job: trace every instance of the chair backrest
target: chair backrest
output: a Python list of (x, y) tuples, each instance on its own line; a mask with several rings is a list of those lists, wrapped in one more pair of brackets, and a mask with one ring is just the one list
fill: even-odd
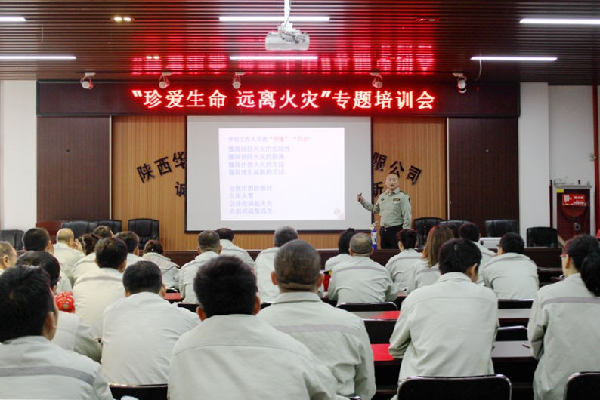
[(529, 227), (526, 233), (527, 243), (527, 247), (543, 247), (558, 248), (558, 233), (557, 229), (550, 227)]
[(519, 233), (518, 220), (501, 219), (499, 220), (488, 220), (484, 221), (485, 235), (488, 237), (500, 237), (509, 232), (514, 232)]
[(533, 299), (525, 299), (521, 300), (511, 299), (498, 299), (498, 309), (529, 309), (532, 307)]
[(128, 230), (136, 233), (139, 237), (139, 248), (143, 249), (146, 243), (150, 240), (159, 240), (159, 221), (154, 219), (130, 219), (128, 222)]
[(74, 220), (72, 221), (66, 221), (61, 224), (61, 229), (66, 228), (70, 229), (74, 232), (74, 237), (77, 238), (81, 237), (83, 234), (92, 233), (97, 226), (95, 221), (79, 220)]
[(390, 319), (383, 320), (365, 319), (363, 321), (368, 335), (370, 339), (370, 343), (374, 344), (383, 343), (389, 343), (392, 334), (397, 320)]
[(0, 231), (0, 241), (5, 241), (11, 244), (12, 247), (17, 251), (23, 250), (23, 242), (22, 240), (24, 232), (18, 229), (4, 229)]
[(443, 220), (445, 221), (441, 221), (437, 224), (440, 226), (447, 226), (451, 228), (454, 234), (455, 238), (459, 238), (459, 229), (464, 223), (468, 223), (470, 221), (464, 220)]
[(398, 309), (395, 303), (391, 302), (384, 302), (380, 303), (341, 303), (336, 306), (347, 311), (351, 311), (355, 312), (360, 311), (397, 311)]
[(124, 396), (130, 396), (142, 400), (167, 400), (168, 384), (146, 385), (134, 386), (116, 385), (110, 384), (110, 390), (114, 399), (120, 400)]
[(197, 308), (199, 305), (200, 304), (190, 303), (183, 303), (179, 302), (178, 304), (177, 302), (178, 307), (184, 308), (190, 311), (195, 313)]
[(418, 242), (418, 246), (423, 246), (425, 243), (429, 232), (433, 227), (438, 225), (443, 219), (435, 217), (420, 217), (422, 218), (417, 218), (413, 220), (413, 229), (417, 232)]
[(488, 375), (464, 377), (411, 377), (403, 381), (398, 388), (398, 399), (407, 400), (428, 400), (432, 399), (441, 400), (453, 400), (457, 399), (466, 400), (510, 400), (511, 396), (511, 384), (508, 378), (503, 375), (498, 374), (496, 375)]
[(587, 400), (597, 398), (600, 391), (600, 372), (596, 371), (592, 372), (581, 372), (571, 375), (568, 380), (565, 387), (565, 393), (564, 400)]
[(96, 221), (96, 226), (106, 226), (115, 234), (122, 231), (122, 221), (120, 220), (100, 220)]
[(517, 325), (515, 326), (505, 326), (499, 327), (496, 336), (496, 341), (503, 341), (524, 340), (524, 341), (528, 340), (527, 335), (527, 330), (525, 326), (521, 325)]

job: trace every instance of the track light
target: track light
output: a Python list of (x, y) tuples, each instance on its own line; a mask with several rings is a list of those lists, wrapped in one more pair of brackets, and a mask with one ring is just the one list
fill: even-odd
[(163, 71), (159, 79), (159, 81), (158, 85), (160, 89), (164, 89), (168, 87), (170, 84), (169, 78), (167, 77), (172, 75), (172, 72), (164, 71)]
[(460, 94), (463, 94), (467, 92), (467, 79), (465, 75), (461, 72), (456, 72), (452, 74), (454, 75), (453, 76), (457, 78), (457, 89)]
[(234, 75), (232, 82), (232, 85), (234, 89), (240, 89), (241, 85), (241, 76), (245, 74), (244, 72), (235, 72)]
[(373, 87), (378, 89), (382, 88), (383, 84), (382, 77), (380, 73), (378, 72), (372, 72), (369, 74), (373, 77), (372, 84)]
[(83, 89), (91, 90), (94, 86), (94, 85), (91, 78), (97, 74), (94, 72), (85, 72), (83, 77), (81, 78), (80, 82)]

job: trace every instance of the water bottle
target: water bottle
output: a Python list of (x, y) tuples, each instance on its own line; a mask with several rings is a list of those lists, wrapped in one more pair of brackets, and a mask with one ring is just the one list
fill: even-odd
[(377, 232), (376, 223), (374, 223), (372, 224), (371, 237), (373, 245), (373, 249), (376, 250), (377, 248)]

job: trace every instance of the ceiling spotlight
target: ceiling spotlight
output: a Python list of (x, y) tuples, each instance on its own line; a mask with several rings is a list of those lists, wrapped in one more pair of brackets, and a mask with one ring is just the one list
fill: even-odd
[(242, 72), (235, 72), (234, 75), (232, 82), (232, 85), (234, 89), (240, 89), (241, 85), (241, 76), (242, 76), (246, 73)]
[(382, 77), (380, 73), (376, 72), (372, 72), (369, 74), (373, 77), (372, 84), (373, 87), (378, 89), (382, 88), (383, 84)]
[(457, 78), (457, 89), (460, 94), (463, 94), (467, 92), (467, 79), (465, 75), (461, 72), (456, 72), (452, 74), (454, 75), (453, 76)]
[(172, 75), (172, 72), (167, 71), (163, 71), (159, 79), (159, 81), (158, 85), (160, 89), (164, 89), (168, 87), (170, 84), (169, 78), (167, 77)]
[(81, 78), (80, 82), (83, 89), (86, 89), (91, 90), (94, 86), (94, 85), (91, 78), (97, 73), (93, 72), (85, 72), (83, 77)]

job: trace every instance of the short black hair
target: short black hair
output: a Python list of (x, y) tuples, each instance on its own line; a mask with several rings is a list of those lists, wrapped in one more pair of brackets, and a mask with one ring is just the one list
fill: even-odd
[(144, 250), (144, 254), (154, 252), (152, 253), (163, 254), (163, 247), (161, 243), (157, 240), (153, 239), (148, 241), (144, 247), (143, 252)]
[(48, 245), (50, 238), (48, 231), (44, 228), (38, 227), (27, 230), (23, 236), (23, 245), (26, 251), (45, 251)]
[(467, 239), (452, 239), (445, 242), (441, 247), (439, 253), (439, 268), (441, 273), (458, 272), (465, 273), (467, 269), (476, 263), (478, 264), (477, 269), (481, 261), (481, 253), (477, 245), (473, 242)]
[(126, 244), (121, 239), (109, 237), (99, 240), (95, 248), (96, 260), (97, 265), (101, 268), (107, 268), (118, 269), (126, 259), (128, 254), (128, 250)]
[(290, 241), (298, 238), (298, 232), (293, 227), (289, 226), (283, 226), (276, 229), (274, 233), (274, 247), (281, 247), (286, 243)]
[(417, 242), (417, 232), (412, 229), (401, 229), (396, 235), (398, 241), (402, 243), (403, 247), (406, 249), (415, 249)]
[(290, 291), (312, 291), (315, 287), (320, 275), (320, 257), (317, 251), (308, 243), (302, 240), (297, 239), (291, 241), (280, 247), (275, 256), (274, 265), (278, 284), (282, 289)]
[(502, 248), (504, 253), (511, 253), (524, 254), (524, 241), (518, 233), (514, 232), (508, 232), (501, 237), (498, 247)]
[(201, 306), (207, 316), (238, 314), (253, 315), (255, 300), (257, 291), (256, 278), (251, 268), (238, 258), (230, 256), (219, 256), (212, 259), (199, 269), (194, 280), (194, 290)]
[(159, 267), (155, 263), (148, 261), (139, 261), (127, 267), (123, 274), (122, 279), (125, 290), (133, 294), (144, 292), (159, 293), (162, 287), (162, 274)]
[(215, 231), (211, 230), (205, 230), (198, 235), (198, 246), (200, 251), (204, 252), (209, 251), (218, 252), (220, 245), (220, 240), (219, 236)]
[(45, 251), (27, 251), (20, 256), (17, 260), (17, 265), (33, 266), (42, 268), (48, 273), (50, 280), (50, 286), (53, 287), (57, 284), (60, 279), (60, 262), (52, 255)]
[(584, 261), (587, 256), (594, 252), (598, 251), (598, 241), (593, 236), (586, 234), (582, 234), (572, 238), (566, 242), (564, 251), (573, 261), (575, 268), (580, 272)]
[(224, 239), (226, 240), (233, 241), (234, 239), (234, 233), (231, 229), (227, 228), (220, 228), (216, 230), (216, 232), (220, 239)]
[(339, 254), (349, 254), (350, 241), (351, 241), (352, 236), (356, 233), (354, 229), (352, 228), (348, 228), (348, 229), (344, 231), (340, 234), (338, 242), (338, 246)]
[(100, 225), (93, 230), (93, 234), (99, 238), (99, 239), (113, 237), (113, 233), (111, 229), (107, 226), (103, 225)]
[(126, 244), (128, 252), (133, 254), (138, 247), (139, 243), (139, 237), (135, 232), (129, 231), (122, 231), (124, 232), (120, 232), (115, 236), (118, 238), (122, 240)]
[(54, 298), (50, 288), (50, 281), (47, 273), (40, 268), (25, 266), (16, 266), (7, 269), (0, 276), (0, 322), (0, 342), (15, 339), (26, 336), (38, 336), (42, 335), (46, 318), (50, 312), (55, 312)]
[(462, 238), (470, 240), (473, 242), (478, 242), (480, 237), (480, 231), (477, 225), (473, 223), (469, 222), (462, 224), (459, 229), (459, 237)]
[(80, 237), (80, 243), (81, 241), (83, 251), (85, 255), (88, 255), (94, 252), (95, 248), (96, 245), (99, 239), (99, 237), (94, 234), (85, 234)]

